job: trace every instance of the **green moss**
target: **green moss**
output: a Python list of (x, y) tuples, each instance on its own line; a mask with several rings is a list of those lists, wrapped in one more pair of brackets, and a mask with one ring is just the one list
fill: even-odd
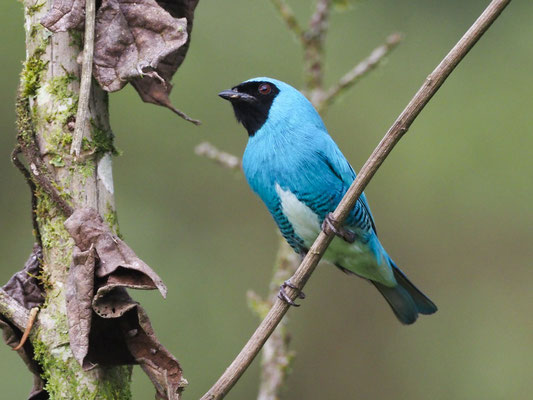
[(83, 185), (85, 184), (87, 179), (94, 175), (95, 171), (95, 165), (94, 161), (90, 160), (85, 160), (87, 161), (79, 162), (75, 163), (73, 169), (82, 177), (81, 182)]
[(16, 107), (17, 120), (16, 122), (17, 128), (17, 132), (18, 140), (24, 143), (29, 143), (33, 140), (34, 136), (34, 130), (31, 115), (29, 108), (29, 103), (28, 99), (20, 96), (17, 98)]
[(32, 97), (36, 95), (41, 83), (42, 76), (47, 66), (48, 62), (46, 62), (37, 57), (31, 57), (23, 63), (23, 69), (21, 74), (22, 82), (22, 91), (21, 93), (23, 97)]
[(54, 154), (58, 154), (62, 152), (68, 152), (73, 139), (72, 133), (65, 131), (58, 126), (46, 133), (47, 147), (47, 151)]
[[(23, 64), (23, 68), (21, 74), (21, 95), (24, 97), (32, 97), (36, 95), (41, 83), (42, 78), (48, 64), (48, 62), (41, 59), (42, 56), (45, 52), (50, 40), (50, 36), (46, 36), (36, 48), (33, 53)], [(35, 28), (34, 36), (38, 34), (39, 29)]]
[(70, 30), (69, 32), (70, 36), (70, 40), (69, 45), (77, 48), (78, 49), (82, 49), (83, 43), (83, 36), (81, 31), (77, 30)]
[(44, 116), (45, 120), (49, 123), (56, 122), (64, 126), (68, 121), (75, 120), (78, 104), (79, 95), (70, 88), (70, 83), (78, 79), (76, 76), (65, 71), (64, 75), (57, 76), (51, 79), (47, 82), (45, 87), (48, 93), (54, 97), (54, 100), (58, 105), (51, 114)]
[(71, 239), (63, 224), (66, 218), (56, 207), (54, 203), (46, 193), (41, 188), (37, 188), (35, 194), (37, 199), (36, 216), (40, 229), (42, 244), (45, 249), (54, 249), (58, 254), (56, 261), (67, 268), (69, 266), (72, 258), (72, 247), (70, 244)]
[(67, 201), (72, 199), (72, 196), (66, 190), (65, 192), (65, 188), (55, 181), (52, 181), (51, 183), (52, 185), (57, 191), (62, 199), (67, 200)]
[(40, 225), (40, 230), (43, 247), (48, 249), (65, 250), (69, 247), (67, 242), (70, 237), (68, 233), (63, 226), (65, 219), (60, 217), (56, 218)]
[(35, 25), (35, 24), (30, 27), (29, 35), (32, 39), (36, 37), (41, 27), (39, 25)]
[(74, 160), (69, 167), (70, 174), (69, 175), (71, 178), (73, 175), (77, 175), (81, 177), (80, 181), (82, 185), (85, 185), (87, 179), (94, 176), (95, 170), (95, 165), (94, 160), (89, 159), (78, 161)]
[(110, 153), (113, 155), (120, 155), (120, 151), (116, 149), (113, 142), (114, 136), (112, 132), (104, 130), (96, 124), (94, 120), (91, 119), (91, 139), (83, 138), (82, 143), (82, 149), (85, 151), (92, 151), (96, 154)]
[(9, 320), (13, 320), (13, 311), (6, 305), (2, 305), (4, 304), (0, 305), (0, 314)]
[(70, 340), (68, 332), (69, 331), (68, 320), (66, 314), (58, 314), (56, 318), (55, 323), (54, 329), (58, 335), (59, 343), (62, 344), (69, 344)]
[(37, 275), (32, 274), (28, 273), (29, 276), (34, 278), (37, 279), (46, 292), (52, 288), (52, 284), (49, 273), (47, 272), (46, 272), (42, 267)]
[[(88, 385), (80, 382), (87, 382), (88, 378), (82, 378), (85, 374), (79, 365), (71, 356), (70, 352), (66, 346), (60, 346), (51, 351), (45, 343), (37, 338), (32, 341), (35, 360), (40, 364), (43, 370), (42, 376), (46, 383), (45, 388), (51, 400), (65, 399), (76, 400), (102, 399), (109, 400), (128, 400), (132, 398), (130, 386), (131, 374), (131, 369), (125, 366), (102, 369), (102, 375), (99, 380), (89, 378), (89, 382), (96, 386), (96, 390)], [(44, 333), (40, 330), (36, 336), (40, 338)], [(70, 357), (64, 357), (67, 353)], [(63, 321), (55, 321), (60, 323)]]
[(41, 10), (46, 3), (47, 2), (38, 3), (37, 1), (36, 4), (32, 5), (27, 7), (27, 14), (28, 16), (32, 16), (36, 13)]
[(71, 90), (70, 90), (68, 85), (72, 82), (78, 80), (77, 76), (69, 73), (65, 70), (65, 75), (56, 76), (48, 81), (48, 92), (54, 96), (59, 99), (72, 98), (75, 93)]
[[(118, 366), (120, 367), (107, 368), (103, 368), (105, 380), (99, 382), (98, 391), (99, 398), (106, 399), (128, 400), (132, 398), (131, 387), (131, 367), (127, 366)], [(124, 377), (127, 377), (127, 381), (124, 383)]]
[(64, 167), (65, 165), (65, 163), (61, 155), (56, 155), (48, 162), (55, 167)]
[(106, 212), (104, 216), (105, 221), (107, 222), (109, 226), (118, 237), (122, 239), (123, 237), (120, 231), (118, 223), (118, 216), (116, 210), (113, 209), (110, 203), (107, 203)]
[[(59, 358), (51, 352), (46, 344), (37, 339), (32, 341), (34, 352), (34, 359), (41, 365), (43, 372), (41, 376), (46, 381), (45, 389), (49, 395), (50, 399), (57, 399), (64, 398), (67, 393), (70, 398), (75, 399), (81, 399), (80, 394), (80, 389), (78, 386), (78, 379), (73, 366)], [(87, 388), (83, 388), (85, 398), (90, 398), (91, 393)], [(62, 351), (67, 351), (63, 347)], [(40, 337), (42, 333), (38, 335)]]

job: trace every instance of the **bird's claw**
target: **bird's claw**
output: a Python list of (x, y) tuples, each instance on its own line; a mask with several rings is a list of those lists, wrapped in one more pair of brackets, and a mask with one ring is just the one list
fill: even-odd
[(356, 239), (356, 233), (350, 230), (343, 228), (344, 227), (337, 228), (334, 226), (338, 223), (334, 218), (332, 213), (328, 213), (324, 219), (322, 225), (322, 229), (325, 233), (329, 234), (331, 232), (338, 236), (348, 243), (354, 243)]
[(288, 295), (285, 290), (286, 287), (299, 291), (298, 296), (299, 299), (303, 299), (305, 298), (305, 294), (290, 281), (290, 279), (284, 282), (280, 287), (279, 293), (278, 294), (278, 298), (279, 298), (284, 301), (290, 305), (295, 307), (299, 307), (301, 305), (296, 303), (288, 296)]

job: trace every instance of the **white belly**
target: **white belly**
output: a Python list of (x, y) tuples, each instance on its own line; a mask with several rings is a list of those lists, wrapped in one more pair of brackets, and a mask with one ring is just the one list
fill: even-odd
[[(334, 264), (340, 265), (363, 277), (387, 284), (395, 283), (390, 266), (386, 263), (378, 265), (375, 258), (364, 246), (357, 242), (353, 243), (348, 243), (340, 238), (335, 237), (323, 257)], [(288, 190), (284, 190), (276, 183), (275, 189), (280, 199), (282, 211), (292, 226), (296, 235), (303, 240), (305, 247), (310, 248), (313, 243), (319, 234), (321, 230), (320, 218), (305, 204), (298, 199), (295, 194)]]
[(292, 226), (296, 235), (300, 237), (304, 241), (304, 245), (308, 248), (310, 247), (320, 232), (321, 229), (319, 217), (306, 205), (302, 202), (289, 190), (284, 190), (276, 183), (275, 189), (280, 199), (282, 211)]

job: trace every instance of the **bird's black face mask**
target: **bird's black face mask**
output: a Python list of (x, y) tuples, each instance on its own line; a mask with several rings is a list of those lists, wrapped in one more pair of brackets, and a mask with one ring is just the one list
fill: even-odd
[(263, 125), (267, 120), (274, 98), (279, 94), (279, 90), (273, 83), (264, 81), (251, 81), (242, 83), (234, 87), (230, 90), (226, 90), (220, 93), (219, 96), (231, 102), (237, 119), (245, 127), (248, 132), (249, 136), (253, 136)]

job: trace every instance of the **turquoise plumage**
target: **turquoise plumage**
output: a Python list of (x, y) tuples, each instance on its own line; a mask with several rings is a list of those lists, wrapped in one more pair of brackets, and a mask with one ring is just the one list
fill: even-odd
[[(248, 131), (250, 137), (243, 156), (243, 169), (248, 183), (264, 202), (284, 237), (296, 252), (304, 254), (317, 237), (328, 214), (333, 212), (355, 178), (356, 174), (329, 134), (319, 115), (309, 101), (298, 91), (286, 83), (266, 77), (261, 77), (244, 82), (231, 90), (222, 92), (220, 96), (231, 101), (237, 118)], [(413, 323), (419, 314), (431, 314), (437, 310), (436, 306), (411, 283), (397, 267), (379, 242), (373, 217), (364, 193), (341, 228), (349, 234), (349, 238), (336, 236), (323, 257), (345, 271), (355, 274), (372, 282), (386, 299), (397, 317), (404, 324)]]

